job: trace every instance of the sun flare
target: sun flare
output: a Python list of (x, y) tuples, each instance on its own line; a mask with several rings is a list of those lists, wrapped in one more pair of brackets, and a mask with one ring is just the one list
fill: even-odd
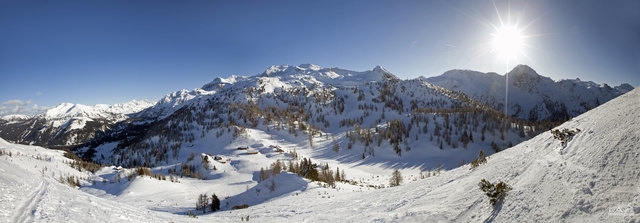
[(495, 31), (492, 35), (493, 36), (492, 43), (492, 51), (496, 53), (500, 59), (508, 61), (514, 61), (521, 54), (524, 45), (522, 31), (515, 26), (509, 25), (504, 25), (500, 27), (497, 27)]

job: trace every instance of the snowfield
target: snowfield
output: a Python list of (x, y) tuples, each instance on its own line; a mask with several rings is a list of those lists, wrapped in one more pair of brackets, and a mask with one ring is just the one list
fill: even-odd
[(39, 147), (12, 144), (0, 139), (0, 148), (7, 153), (11, 152), (11, 156), (7, 155), (0, 156), (0, 216), (0, 222), (169, 222), (181, 217), (160, 212), (156, 212), (91, 195), (61, 183), (56, 179), (62, 176), (90, 177), (90, 172), (80, 172), (64, 163), (71, 161), (64, 157), (62, 151), (52, 150)]
[[(405, 183), (398, 187), (364, 190), (360, 186), (340, 183), (333, 189), (286, 172), (275, 176), (276, 190), (269, 190), (270, 179), (260, 183), (248, 182), (217, 181), (213, 179), (201, 180), (180, 177), (180, 183), (161, 181), (147, 177), (136, 177), (129, 183), (99, 183), (113, 176), (116, 167), (105, 167), (95, 173), (81, 172), (68, 166), (62, 152), (33, 146), (17, 145), (0, 140), (0, 148), (7, 154), (0, 156), (0, 219), (4, 222), (137, 222), (238, 221), (249, 216), (251, 221), (264, 222), (636, 222), (640, 221), (640, 106), (640, 90), (634, 90), (563, 124), (555, 129), (581, 129), (564, 147), (547, 131), (532, 139), (489, 157), (488, 162), (472, 170), (467, 165), (424, 179), (409, 176), (415, 174), (404, 169)], [(184, 214), (191, 209), (198, 193), (219, 192), (223, 211), (201, 214), (195, 219)], [(477, 185), (482, 178), (494, 182), (502, 181), (513, 187), (504, 200), (493, 207)], [(365, 178), (368, 169), (378, 169), (367, 165), (342, 166), (352, 178)], [(59, 183), (58, 176), (74, 176), (83, 177), (80, 190)], [(224, 202), (250, 204), (248, 209), (231, 210)], [(243, 172), (232, 172), (233, 166), (216, 165), (227, 174), (241, 175)], [(174, 209), (169, 205), (153, 208), (154, 201), (176, 204)], [(249, 164), (250, 157), (240, 163), (259, 166), (265, 163)], [(224, 192), (231, 188), (236, 188), (235, 192)], [(92, 185), (91, 180), (99, 181)]]

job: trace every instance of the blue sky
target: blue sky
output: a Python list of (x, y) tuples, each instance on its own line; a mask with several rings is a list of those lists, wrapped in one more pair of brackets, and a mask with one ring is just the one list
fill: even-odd
[[(78, 103), (91, 105), (101, 103), (111, 104), (137, 99), (157, 99), (173, 91), (200, 87), (214, 78), (231, 74), (252, 75), (262, 72), (270, 65), (311, 63), (326, 67), (338, 67), (360, 71), (381, 65), (401, 78), (439, 75), (450, 69), (466, 69), (504, 73), (517, 63), (528, 64), (541, 74), (556, 79), (577, 78), (615, 85), (625, 82), (637, 87), (640, 83), (640, 1), (495, 1), (495, 9), (493, 1), (116, 1), (56, 1), (0, 0), (0, 114), (16, 111), (29, 113), (64, 102)], [(507, 64), (489, 52), (493, 29), (489, 26), (499, 24), (499, 16), (524, 29), (526, 47), (522, 56)]]

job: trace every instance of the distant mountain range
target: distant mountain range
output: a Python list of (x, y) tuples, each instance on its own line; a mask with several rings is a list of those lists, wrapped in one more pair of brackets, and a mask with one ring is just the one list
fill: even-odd
[(81, 144), (93, 138), (96, 131), (106, 130), (116, 123), (129, 120), (145, 109), (154, 105), (155, 103), (148, 101), (135, 101), (112, 105), (99, 104), (94, 106), (68, 103), (63, 103), (40, 114), (31, 117), (22, 115), (8, 115), (0, 118), (0, 135), (5, 138), (18, 143), (52, 146), (67, 146)]
[[(479, 148), (504, 149), (503, 141), (516, 144), (554, 126), (554, 122), (574, 117), (633, 89), (628, 83), (616, 87), (577, 80), (556, 81), (538, 74), (527, 65), (519, 65), (509, 72), (509, 115), (513, 117), (506, 136), (502, 134), (505, 76), (494, 73), (483, 73), (465, 70), (453, 70), (436, 77), (402, 80), (380, 66), (368, 71), (360, 72), (336, 68), (323, 68), (309, 63), (297, 66), (283, 65), (270, 67), (265, 72), (252, 76), (233, 76), (226, 78), (217, 78), (198, 89), (173, 92), (156, 102), (136, 101), (121, 104), (89, 106), (65, 103), (33, 117), (15, 115), (5, 116), (0, 119), (0, 137), (13, 142), (51, 147), (68, 147), (89, 158), (99, 161), (131, 166), (170, 163), (184, 158), (183, 150), (195, 141), (214, 138), (226, 141), (212, 146), (225, 146), (239, 137), (250, 137), (248, 129), (267, 133), (271, 131), (287, 131), (291, 136), (308, 135), (310, 146), (316, 136), (332, 136), (346, 159), (363, 160), (367, 158), (378, 160), (400, 159), (444, 159), (450, 163), (474, 159)], [(474, 149), (453, 154), (439, 151), (468, 147)]]
[[(545, 120), (564, 120), (578, 115), (618, 96), (635, 89), (628, 84), (622, 84), (613, 88), (606, 84), (599, 84), (589, 81), (581, 81), (580, 79), (555, 81), (548, 77), (542, 76), (527, 65), (519, 65), (507, 74), (509, 79), (508, 112), (511, 116), (530, 121)], [(503, 112), (504, 110), (506, 76), (493, 73), (484, 73), (467, 70), (450, 70), (439, 76), (427, 78), (421, 77), (425, 81), (456, 91), (461, 91), (473, 98)]]

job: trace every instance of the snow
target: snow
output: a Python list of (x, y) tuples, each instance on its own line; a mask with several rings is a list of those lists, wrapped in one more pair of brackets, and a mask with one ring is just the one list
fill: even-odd
[(140, 101), (134, 100), (132, 101), (113, 105), (99, 104), (90, 106), (79, 104), (67, 103), (63, 103), (53, 108), (49, 109), (43, 114), (36, 115), (35, 118), (43, 118), (52, 124), (50, 126), (56, 128), (66, 124), (68, 125), (77, 122), (71, 127), (84, 128), (84, 122), (89, 121), (94, 121), (91, 119), (105, 119), (114, 122), (123, 120), (129, 117), (129, 115), (139, 112), (155, 104), (152, 102), (144, 100)]
[[(640, 194), (640, 153), (637, 149), (640, 139), (640, 90), (634, 90), (558, 127), (582, 130), (564, 147), (548, 132), (488, 158), (488, 163), (470, 171), (468, 165), (446, 172), (441, 175), (410, 183), (397, 187), (338, 196), (327, 200), (313, 198), (310, 193), (278, 199), (252, 208), (231, 213), (222, 212), (212, 215), (225, 220), (231, 220), (244, 215), (251, 215), (252, 220), (267, 221), (277, 221), (285, 219), (292, 222), (308, 221), (321, 222), (360, 222), (364, 221), (387, 222), (524, 222), (633, 222), (639, 220)], [(502, 204), (492, 207), (477, 185), (481, 178), (492, 182), (504, 181), (513, 187)]]
[(328, 85), (347, 87), (360, 85), (365, 83), (384, 80), (385, 76), (395, 77), (395, 76), (380, 66), (377, 66), (372, 70), (360, 72), (347, 70), (338, 68), (323, 68), (319, 66), (311, 64), (301, 64), (303, 65), (296, 66), (286, 65), (272, 66), (260, 75), (264, 77), (275, 77), (283, 81), (287, 82), (294, 78), (306, 78), (310, 77), (321, 86)]
[(0, 121), (1, 120), (7, 121), (6, 125), (16, 123), (26, 120), (32, 117), (30, 116), (19, 114), (10, 114), (12, 115), (7, 115), (0, 117)]
[[(154, 212), (118, 202), (93, 196), (60, 183), (56, 177), (69, 176), (86, 177), (89, 172), (80, 172), (63, 163), (70, 161), (62, 156), (62, 151), (45, 149), (40, 147), (10, 144), (0, 138), (0, 149), (6, 152), (12, 152), (11, 156), (6, 155), (0, 156), (0, 212), (0, 221), (5, 222), (157, 222), (161, 221), (167, 222), (185, 218), (181, 216), (175, 216), (164, 213)], [(82, 183), (88, 183), (82, 179)]]
[[(637, 209), (640, 205), (640, 153), (637, 149), (640, 137), (640, 90), (635, 90), (575, 118), (556, 128), (581, 129), (564, 147), (547, 132), (507, 150), (490, 156), (487, 163), (473, 170), (466, 165), (423, 180), (407, 178), (410, 173), (404, 170), (405, 183), (398, 187), (361, 191), (355, 186), (339, 183), (336, 189), (322, 187), (292, 174), (284, 173), (275, 176), (276, 187), (272, 193), (269, 189), (270, 178), (258, 184), (229, 181), (224, 182), (207, 180), (203, 181), (181, 178), (181, 183), (160, 181), (147, 177), (137, 177), (132, 183), (83, 186), (80, 191), (61, 184), (40, 171), (45, 165), (59, 165), (56, 170), (71, 173), (75, 170), (61, 164), (61, 152), (38, 147), (10, 144), (1, 140), (0, 145), (4, 151), (12, 151), (14, 156), (0, 156), (0, 181), (3, 192), (0, 196), (1, 216), (6, 221), (33, 221), (44, 222), (75, 221), (104, 221), (108, 222), (131, 221), (143, 222), (164, 221), (234, 221), (249, 215), (252, 221), (267, 222), (426, 222), (524, 222), (633, 222), (639, 219)], [(193, 205), (196, 195), (203, 192), (216, 192), (224, 203), (229, 200), (233, 205), (245, 203), (251, 206), (247, 209), (200, 214), (196, 220), (182, 215), (187, 209), (181, 205)], [(481, 178), (492, 182), (503, 181), (513, 187), (502, 202), (493, 208), (477, 185)], [(237, 191), (227, 199), (223, 188), (250, 187), (250, 189)], [(110, 167), (97, 172), (93, 177), (106, 176), (114, 173), (115, 167)], [(248, 166), (237, 163), (226, 167), (216, 164), (220, 168), (226, 168), (226, 174), (233, 174), (232, 169)], [(38, 154), (46, 158), (39, 160), (31, 157)], [(177, 203), (178, 208), (168, 208)]]
[(135, 114), (135, 117), (139, 117), (153, 119), (163, 119), (169, 116), (182, 107), (187, 106), (191, 103), (197, 101), (197, 99), (211, 95), (215, 93), (215, 91), (210, 91), (197, 88), (196, 89), (189, 91), (185, 89), (168, 94), (163, 98), (159, 100), (152, 106), (140, 111), (139, 113)]
[(6, 115), (1, 117), (1, 119), (8, 121), (19, 120), (27, 119), (31, 117), (30, 116), (19, 114), (14, 114), (10, 115)]
[[(535, 70), (525, 65), (519, 65), (507, 74), (509, 79), (509, 115), (525, 120), (543, 120), (548, 119), (554, 115), (564, 119), (565, 114), (570, 117), (574, 117), (586, 111), (633, 89), (630, 85), (626, 84), (611, 88), (605, 84), (599, 85), (589, 81), (571, 80), (563, 80), (555, 81), (550, 78), (539, 75)], [(451, 90), (459, 90), (473, 98), (501, 111), (505, 110), (503, 105), (505, 97), (505, 76), (494, 73), (484, 73), (468, 70), (450, 70), (439, 76), (420, 79)]]
[(44, 113), (44, 117), (50, 120), (76, 117), (95, 118), (108, 118), (115, 115), (125, 115), (135, 113), (154, 105), (154, 103), (146, 100), (140, 101), (134, 100), (133, 101), (112, 105), (98, 104), (94, 106), (89, 106), (80, 104), (66, 103), (62, 103), (55, 107), (48, 110)]
[(80, 118), (75, 118), (71, 119), (68, 127), (67, 130), (68, 131), (75, 129), (83, 129), (87, 122), (93, 121), (92, 119), (84, 117), (78, 117)]
[[(0, 156), (0, 221), (71, 222), (89, 221), (132, 222), (237, 221), (249, 215), (252, 221), (265, 222), (550, 222), (637, 222), (640, 196), (640, 154), (637, 148), (640, 141), (640, 90), (633, 90), (555, 128), (582, 129), (565, 147), (548, 132), (489, 157), (488, 162), (473, 170), (467, 165), (456, 168), (462, 160), (470, 161), (483, 147), (489, 155), (489, 142), (477, 142), (465, 150), (438, 149), (432, 141), (407, 139), (411, 149), (398, 158), (386, 141), (374, 156), (361, 159), (364, 145), (356, 144), (351, 150), (347, 149), (345, 132), (334, 124), (342, 118), (358, 118), (361, 112), (356, 109), (347, 109), (347, 113), (331, 117), (332, 127), (319, 131), (324, 135), (314, 137), (312, 147), (306, 135), (293, 136), (285, 129), (280, 130), (260, 124), (235, 139), (225, 130), (219, 138), (213, 130), (182, 144), (176, 159), (152, 168), (152, 173), (165, 174), (184, 163), (195, 166), (203, 175), (203, 179), (180, 177), (177, 183), (141, 175), (128, 180), (125, 176), (135, 170), (112, 166), (104, 167), (94, 173), (74, 169), (64, 163), (69, 161), (60, 151), (31, 146), (11, 144), (0, 139), (0, 149), (14, 154)], [(365, 101), (371, 101), (374, 96), (367, 93), (378, 89), (362, 83), (395, 77), (380, 66), (370, 71), (360, 72), (304, 64), (297, 66), (274, 66), (258, 76), (217, 79), (199, 89), (174, 92), (140, 113), (167, 116), (185, 106), (196, 105), (218, 93), (241, 92), (249, 87), (264, 87), (266, 93), (316, 84), (332, 90), (336, 95), (345, 95), (354, 90), (333, 87), (354, 85), (365, 92)], [(328, 164), (333, 171), (337, 167), (344, 171), (353, 184), (338, 182), (334, 188), (284, 172), (259, 183), (259, 170), (278, 160), (286, 162), (294, 159), (287, 153), (293, 150), (319, 164)], [(454, 100), (446, 97), (451, 92), (420, 80), (404, 81), (400, 86), (424, 99)], [(513, 187), (503, 202), (493, 208), (477, 185), (481, 178), (493, 182), (504, 181)], [(215, 193), (221, 200), (222, 211), (211, 213), (198, 213), (198, 218), (189, 218), (185, 214), (194, 210), (197, 195)], [(65, 103), (56, 112), (63, 114), (65, 110), (82, 116), (67, 123), (67, 129), (79, 129), (90, 119), (92, 109)], [(119, 143), (112, 142), (97, 146), (95, 160), (109, 161)], [(374, 186), (387, 185), (393, 168), (398, 168), (403, 174), (404, 183), (399, 187), (374, 189)], [(435, 176), (419, 179), (419, 168), (433, 168), (436, 162), (441, 162), (446, 170)], [(59, 176), (75, 176), (81, 178), (82, 187), (74, 188), (59, 182)], [(381, 112), (371, 111), (373, 118), (365, 119), (363, 126), (371, 126)], [(408, 119), (407, 114), (387, 111), (388, 118)], [(332, 151), (333, 137), (342, 144), (339, 152)], [(348, 106), (359, 105), (355, 98), (350, 96), (345, 102)], [(233, 205), (249, 204), (249, 209), (231, 210)], [(185, 132), (200, 135), (200, 127), (196, 127)], [(507, 139), (517, 141), (516, 134), (509, 134)], [(524, 79), (538, 79), (536, 75), (526, 75)], [(152, 136), (148, 140), (157, 143), (159, 138)], [(274, 146), (283, 149), (285, 153), (275, 151)], [(625, 207), (632, 207), (632, 213), (625, 212)], [(525, 67), (520, 67), (524, 73), (531, 74)], [(249, 147), (241, 151), (237, 147)], [(209, 163), (204, 165), (205, 156)]]
[(227, 78), (217, 77), (211, 82), (204, 85), (201, 89), (209, 91), (212, 91), (217, 89), (226, 85), (230, 85), (242, 80), (246, 79), (246, 77), (234, 75), (231, 75), (231, 76)]

